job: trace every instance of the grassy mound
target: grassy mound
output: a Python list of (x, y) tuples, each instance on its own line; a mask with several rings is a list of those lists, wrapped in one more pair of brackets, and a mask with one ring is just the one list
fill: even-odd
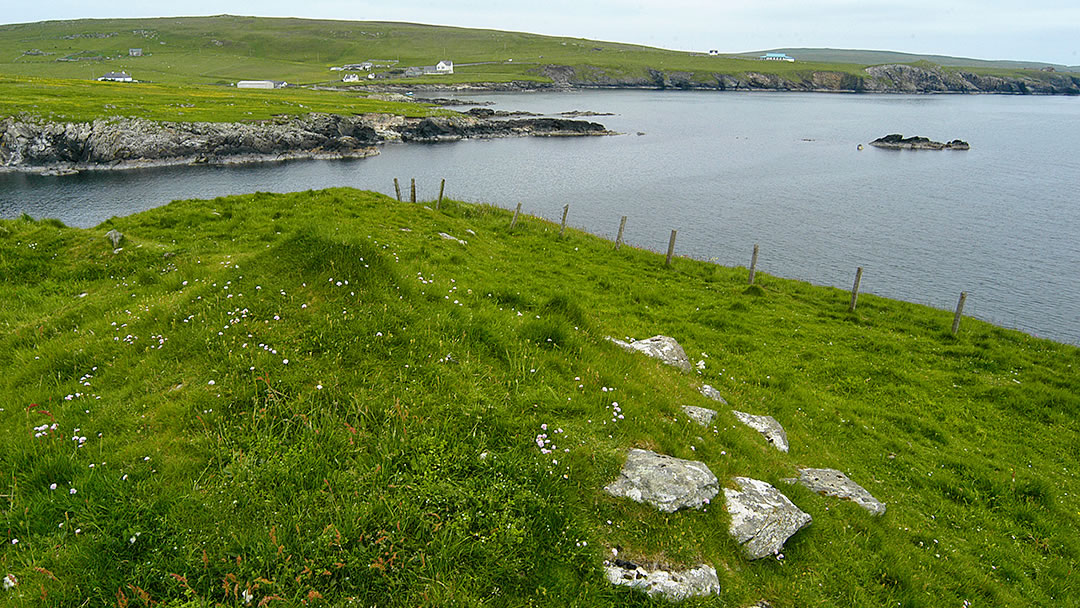
[[(953, 338), (950, 312), (863, 295), (853, 314), (845, 292), (757, 274), (758, 289), (746, 290), (746, 271), (685, 259), (665, 268), (662, 256), (609, 242), (527, 216), (509, 233), (510, 213), (500, 209), (445, 201), (440, 212), (366, 192), (338, 190), (183, 201), (84, 230), (27, 218), (0, 223), (0, 506), (0, 573), (19, 580), (0, 600), (17, 605), (345, 605), (652, 605), (644, 595), (607, 585), (600, 566), (616, 547), (627, 560), (673, 567), (710, 563), (721, 577), (721, 598), (686, 604), (744, 606), (763, 599), (779, 606), (1067, 605), (1080, 597), (1074, 573), (1080, 558), (1078, 349), (967, 319)], [(782, 558), (747, 562), (727, 533), (728, 517), (719, 500), (703, 511), (666, 513), (603, 493), (631, 446), (704, 461), (727, 487), (735, 475), (764, 479), (781, 489), (815, 521), (787, 542)], [(802, 466), (839, 468), (889, 505), (884, 517), (780, 481)], [(717, 406), (696, 390), (705, 381), (741, 411), (774, 416), (786, 427), (792, 451), (781, 454), (722, 407), (713, 428), (703, 429), (683, 415), (680, 405)], [(697, 365), (690, 375), (620, 349), (604, 337), (641, 337), (674, 335)], [(112, 228), (126, 235), (116, 252), (103, 234)]]

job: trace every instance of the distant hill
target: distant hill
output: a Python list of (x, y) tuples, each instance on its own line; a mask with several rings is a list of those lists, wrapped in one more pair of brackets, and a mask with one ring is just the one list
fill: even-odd
[[(75, 94), (40, 92), (40, 99), (30, 101), (23, 86), (28, 78), (87, 83), (112, 72), (125, 72), (143, 88), (149, 83), (170, 87), (208, 86), (218, 91), (244, 80), (276, 81), (313, 88), (393, 89), (465, 87), (509, 90), (588, 87), (612, 88), (927, 93), (1080, 94), (1080, 75), (1066, 72), (1066, 66), (1054, 66), (1055, 72), (1041, 72), (1045, 65), (1026, 62), (997, 62), (885, 52), (814, 49), (778, 49), (797, 58), (795, 62), (759, 61), (760, 52), (736, 56), (668, 50), (623, 43), (505, 31), (393, 22), (371, 22), (220, 15), (203, 17), (74, 20), (0, 25), (0, 101), (41, 113), (87, 116), (109, 113), (120, 101), (102, 101), (95, 107), (59, 108), (59, 102), (82, 98)], [(453, 73), (427, 73), (423, 68), (446, 60), (454, 63)], [(161, 116), (160, 106), (130, 116)], [(868, 67), (893, 63), (916, 64), (899, 69)], [(273, 94), (278, 102), (290, 96), (288, 89)], [(298, 111), (306, 108), (304, 100), (292, 99)], [(5, 97), (3, 86), (13, 87), (17, 94)], [(370, 70), (343, 67), (371, 63)], [(176, 108), (192, 103), (178, 98)]]
[(938, 65), (952, 67), (970, 67), (1008, 69), (1041, 69), (1049, 66), (1059, 71), (1080, 71), (1080, 66), (1071, 66), (1042, 62), (1005, 60), (988, 60), (940, 55), (917, 54), (891, 51), (848, 49), (814, 48), (779, 48), (753, 52), (739, 53), (734, 56), (749, 58), (756, 58), (766, 53), (783, 53), (802, 61), (830, 63), (852, 63), (866, 65), (875, 65), (891, 63), (908, 64), (923, 61), (927, 61)]

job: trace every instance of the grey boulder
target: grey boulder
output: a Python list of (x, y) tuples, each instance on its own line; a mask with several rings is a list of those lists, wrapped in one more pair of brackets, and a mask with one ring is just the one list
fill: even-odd
[(114, 249), (120, 246), (119, 244), (123, 238), (123, 234), (113, 228), (112, 230), (108, 231), (105, 236), (109, 239), (112, 244)]
[(738, 420), (760, 433), (779, 450), (783, 452), (789, 452), (789, 446), (785, 430), (775, 418), (765, 415), (755, 415), (733, 410), (733, 413)]
[(605, 563), (605, 571), (607, 580), (614, 585), (626, 586), (643, 591), (650, 596), (659, 596), (671, 601), (679, 601), (697, 596), (718, 595), (720, 590), (719, 581), (714, 567), (703, 564), (688, 570), (677, 572), (659, 569), (650, 571), (636, 564), (617, 559), (614, 564)]
[(883, 515), (886, 510), (886, 505), (875, 498), (866, 490), (846, 476), (843, 472), (833, 469), (802, 468), (798, 479), (792, 479), (784, 480), (790, 483), (798, 483), (817, 493), (842, 499), (851, 500), (874, 515)]
[(766, 482), (744, 477), (737, 477), (733, 480), (738, 484), (739, 490), (725, 488), (724, 492), (727, 502), (727, 509), (731, 517), (730, 533), (740, 544), (749, 559), (757, 559), (779, 553), (785, 541), (812, 521), (811, 516), (799, 509), (777, 489)]
[(658, 335), (647, 339), (635, 341), (630, 343), (612, 338), (608, 338), (616, 344), (631, 352), (640, 352), (657, 359), (664, 363), (677, 367), (685, 372), (689, 372), (693, 369), (685, 352), (675, 339), (666, 336)]
[(706, 384), (701, 386), (699, 390), (704, 396), (721, 403), (728, 406), (728, 403), (722, 396), (718, 390), (709, 385)]
[(718, 480), (708, 467), (702, 462), (686, 460), (639, 449), (631, 449), (618, 479), (604, 488), (610, 494), (617, 497), (627, 497), (637, 502), (650, 504), (662, 511), (670, 513), (682, 508), (698, 508), (710, 502), (719, 492)]
[(682, 410), (694, 421), (706, 427), (710, 424), (717, 414), (716, 410), (693, 406), (682, 406)]

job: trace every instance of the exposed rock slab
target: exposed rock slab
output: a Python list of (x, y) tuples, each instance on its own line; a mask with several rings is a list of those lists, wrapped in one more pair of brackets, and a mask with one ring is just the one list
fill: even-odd
[(890, 134), (870, 142), (870, 145), (881, 148), (890, 149), (925, 150), (969, 150), (970, 146), (968, 143), (958, 139), (945, 143), (933, 141), (925, 137), (916, 136), (906, 138), (899, 134)]
[(636, 564), (622, 560), (604, 564), (606, 576), (610, 583), (641, 590), (651, 596), (659, 596), (671, 601), (679, 601), (694, 597), (718, 595), (720, 590), (719, 581), (714, 567), (703, 564), (685, 571), (669, 571), (661, 569), (650, 571)]
[(650, 338), (629, 343), (612, 338), (608, 338), (623, 348), (632, 352), (640, 352), (660, 360), (664, 363), (677, 367), (685, 372), (689, 372), (693, 369), (685, 352), (675, 339), (667, 336), (658, 335)]
[(785, 430), (775, 418), (765, 415), (754, 415), (732, 410), (737, 419), (760, 433), (771, 443), (778, 449), (783, 452), (789, 452), (789, 446)]
[(708, 503), (719, 493), (718, 479), (703, 462), (686, 460), (641, 449), (631, 449), (618, 479), (604, 488), (606, 492), (617, 497), (627, 497), (637, 502), (650, 504), (662, 511), (670, 513), (682, 508), (699, 508)]
[(779, 553), (785, 541), (812, 521), (811, 516), (799, 509), (777, 489), (766, 482), (744, 477), (733, 478), (740, 490), (725, 488), (724, 492), (727, 500), (727, 509), (731, 516), (730, 533), (742, 546), (745, 553), (749, 559), (757, 559)]
[(718, 413), (711, 409), (693, 406), (682, 406), (682, 410), (693, 420), (704, 426), (708, 426)]
[(802, 468), (798, 479), (792, 479), (784, 480), (790, 483), (798, 483), (817, 493), (852, 501), (875, 515), (883, 515), (886, 510), (886, 505), (875, 498), (861, 486), (850, 479), (843, 472), (833, 469)]
[(717, 389), (709, 385), (705, 384), (700, 387), (699, 391), (706, 397), (719, 402), (725, 405), (728, 405), (728, 403)]

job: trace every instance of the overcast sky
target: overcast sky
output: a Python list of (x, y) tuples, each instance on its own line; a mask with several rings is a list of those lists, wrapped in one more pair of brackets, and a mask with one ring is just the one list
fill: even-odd
[(820, 47), (886, 50), (980, 58), (1027, 60), (1080, 66), (1080, 3), (1076, 0), (1030, 0), (1026, 1), (976, 0), (578, 0), (471, 0), (460, 2), (417, 0), (346, 1), (342, 0), (188, 0), (182, 3), (127, 0), (46, 0), (42, 2), (7, 2), (0, 19), (4, 24), (57, 19), (229, 14), (245, 15), (399, 21), (511, 30), (642, 44), (672, 49), (735, 52), (784, 47)]

